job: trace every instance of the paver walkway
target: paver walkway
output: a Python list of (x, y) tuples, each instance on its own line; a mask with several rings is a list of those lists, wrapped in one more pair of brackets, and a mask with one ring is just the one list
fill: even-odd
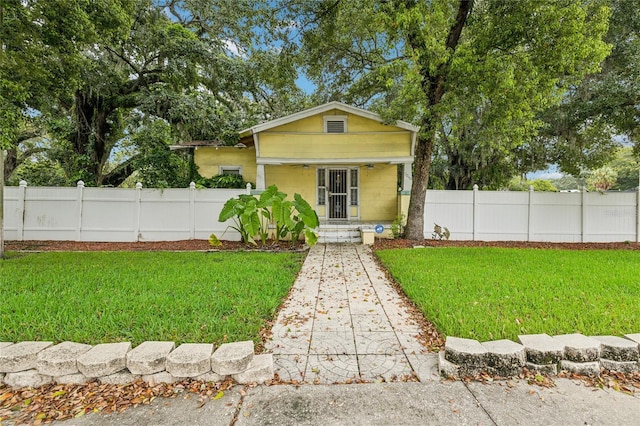
[(437, 379), (437, 355), (431, 353), (416, 339), (421, 330), (419, 323), (414, 321), (400, 296), (377, 265), (368, 246), (348, 244), (318, 244), (311, 248), (298, 277), (272, 329), (272, 340), (266, 343), (266, 349), (273, 353), (276, 372), (282, 380), (321, 384), (332, 383), (348, 383), (354, 381), (397, 381), (415, 377), (422, 381)]

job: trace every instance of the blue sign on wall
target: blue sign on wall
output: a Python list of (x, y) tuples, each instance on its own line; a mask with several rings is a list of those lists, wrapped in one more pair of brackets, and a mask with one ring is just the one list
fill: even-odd
[(382, 234), (384, 230), (384, 226), (380, 224), (377, 224), (374, 229), (377, 234)]

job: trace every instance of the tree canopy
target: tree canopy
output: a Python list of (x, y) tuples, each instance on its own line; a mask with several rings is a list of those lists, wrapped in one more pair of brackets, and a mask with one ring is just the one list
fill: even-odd
[[(296, 70), (286, 51), (280, 51), (267, 44), (265, 28), (277, 25), (262, 3), (225, 0), (176, 1), (127, 0), (71, 1), (4, 0), (0, 3), (2, 22), (0, 36), (5, 46), (0, 64), (0, 83), (3, 88), (1, 121), (4, 145), (10, 149), (11, 164), (7, 171), (13, 171), (30, 152), (20, 131), (20, 121), (27, 121), (26, 127), (40, 126), (49, 159), (59, 164), (70, 182), (82, 179), (89, 185), (119, 185), (136, 170), (150, 184), (177, 184), (181, 171), (170, 181), (153, 178), (181, 167), (184, 162), (168, 149), (170, 144), (191, 140), (211, 140), (233, 143), (240, 128), (264, 119), (292, 112), (306, 99), (294, 83)], [(166, 133), (160, 138), (158, 132), (164, 125)]]
[(318, 87), (318, 96), (324, 100), (337, 99), (375, 108), (391, 121), (400, 118), (407, 119), (422, 126), (417, 141), (406, 236), (413, 239), (423, 239), (424, 202), (434, 153), (438, 154), (448, 167), (440, 174), (447, 187), (464, 188), (481, 178), (507, 181), (514, 172), (524, 170), (536, 151), (531, 141), (543, 123), (537, 116), (547, 108), (560, 103), (565, 92), (580, 82), (586, 74), (597, 72), (610, 47), (602, 40), (607, 30), (609, 11), (606, 2), (569, 0), (552, 2), (528, 1), (507, 2), (496, 0), (392, 0), (381, 2), (371, 0), (339, 1), (300, 2), (295, 10), (301, 30), (306, 69)]

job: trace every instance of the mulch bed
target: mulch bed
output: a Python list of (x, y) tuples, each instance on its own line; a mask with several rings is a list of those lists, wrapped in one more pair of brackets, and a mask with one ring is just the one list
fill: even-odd
[[(207, 240), (181, 240), (179, 241), (130, 242), (87, 242), (65, 241), (5, 241), (5, 249), (9, 251), (208, 251), (212, 250), (217, 251), (245, 251), (249, 250), (272, 251), (299, 251), (304, 249), (304, 243), (279, 242), (279, 245), (269, 240), (264, 246), (260, 242), (255, 246), (236, 241), (222, 241), (222, 246), (212, 247)], [(640, 250), (640, 243), (632, 242), (598, 243), (561, 243), (539, 242), (503, 241), (463, 241), (425, 240), (421, 241), (401, 239), (375, 239), (374, 250), (401, 248), (408, 248), (417, 246), (432, 247), (489, 247), (582, 250), (604, 249), (609, 250)]]
[(640, 243), (632, 242), (592, 243), (563, 243), (541, 242), (507, 241), (463, 241), (441, 240), (425, 240), (421, 241), (401, 239), (376, 239), (374, 246), (375, 250), (402, 248), (409, 248), (417, 246), (432, 247), (489, 247), (512, 248), (554, 249), (581, 250), (640, 250)]
[(251, 250), (270, 251), (298, 251), (304, 248), (304, 244), (300, 243), (281, 242), (276, 244), (270, 240), (266, 244), (248, 245), (238, 241), (222, 241), (222, 246), (212, 247), (208, 240), (155, 241), (151, 242), (88, 242), (66, 241), (6, 241), (4, 250), (11, 251), (247, 251)]

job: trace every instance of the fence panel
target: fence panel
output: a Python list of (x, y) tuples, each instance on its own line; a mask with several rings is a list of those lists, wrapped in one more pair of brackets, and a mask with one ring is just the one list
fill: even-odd
[(451, 231), (451, 239), (464, 240), (472, 240), (474, 230), (473, 226), (474, 210), (474, 193), (471, 191), (461, 191), (429, 190), (426, 195), (425, 216), (425, 238), (431, 238), (433, 230), (434, 224), (446, 227)]
[(635, 193), (618, 193), (614, 192), (600, 193), (585, 193), (587, 209), (586, 213), (584, 230), (585, 234), (585, 241), (597, 242), (618, 241), (636, 241), (636, 230), (637, 198)]
[(476, 239), (486, 241), (498, 241), (513, 240), (526, 241), (528, 237), (529, 192), (485, 191), (476, 191), (477, 203), (477, 217), (476, 222), (478, 226), (476, 233)]
[(36, 187), (27, 187), (25, 192), (23, 238), (25, 240), (76, 240), (80, 219), (78, 205), (78, 188)]
[(3, 205), (4, 219), (4, 238), (7, 240), (17, 240), (21, 239), (21, 230), (19, 231), (19, 227), (21, 228), (22, 224), (22, 208), (19, 204), (19, 194), (22, 188), (16, 187), (4, 187), (4, 201)]
[(81, 241), (103, 241), (107, 242), (134, 241), (137, 236), (135, 230), (137, 216), (135, 206), (137, 198), (137, 189), (104, 188), (84, 188), (82, 214)]
[(195, 239), (208, 239), (213, 232), (219, 239), (223, 239), (233, 241), (240, 241), (240, 233), (227, 227), (233, 223), (232, 219), (224, 223), (217, 222), (219, 215), (226, 201), (231, 198), (236, 197), (244, 191), (232, 189), (218, 189), (216, 190), (195, 190), (194, 195), (195, 213), (194, 217), (195, 235)]
[(582, 193), (562, 193), (534, 192), (532, 195), (531, 241), (562, 242), (580, 242), (582, 233)]

